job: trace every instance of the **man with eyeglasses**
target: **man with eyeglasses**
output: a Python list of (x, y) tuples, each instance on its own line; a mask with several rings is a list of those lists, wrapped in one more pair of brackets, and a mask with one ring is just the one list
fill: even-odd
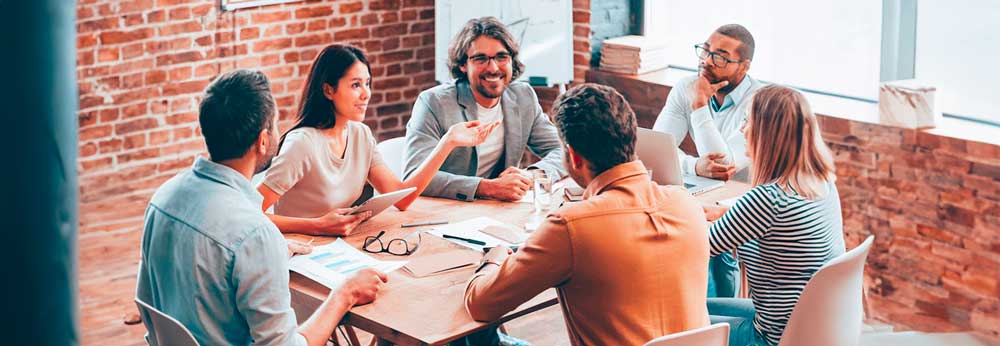
[[(698, 157), (687, 155), (678, 149), (678, 156), (682, 158), (682, 168), (685, 173), (718, 179), (728, 180), (736, 174), (743, 175), (748, 164), (745, 138), (740, 130), (746, 118), (752, 94), (764, 85), (747, 74), (753, 58), (755, 44), (752, 36), (746, 28), (738, 24), (727, 24), (716, 29), (704, 43), (695, 45), (695, 51), (699, 61), (699, 75), (681, 79), (671, 91), (667, 101), (654, 125), (653, 130), (669, 133), (680, 142), (689, 133), (697, 146)], [(727, 252), (710, 259), (709, 297), (735, 297), (738, 287), (738, 268), (735, 259)]]
[(755, 46), (753, 37), (746, 28), (738, 24), (727, 24), (716, 29), (704, 43), (695, 45), (695, 52), (699, 60), (698, 75), (682, 79), (672, 89), (665, 105), (653, 126), (654, 130), (669, 133), (679, 142), (690, 134), (696, 146), (698, 156), (681, 155), (683, 173), (717, 179), (727, 180), (750, 164), (745, 152), (746, 143), (740, 129), (745, 118), (752, 93), (764, 85), (748, 76), (747, 72), (752, 62)]
[(414, 104), (411, 117), (407, 124), (404, 176), (413, 174), (429, 154), (450, 126), (460, 122), (476, 120), (486, 123), (498, 120), (502, 121), (502, 126), (491, 133), (484, 143), (475, 147), (457, 148), (451, 153), (422, 194), (426, 196), (441, 197), (467, 201), (483, 198), (517, 202), (532, 187), (526, 171), (520, 169), (526, 147), (542, 159), (526, 169), (541, 169), (554, 180), (565, 176), (565, 171), (561, 165), (562, 151), (555, 128), (547, 115), (543, 113), (534, 90), (525, 82), (514, 82), (525, 68), (518, 58), (518, 45), (509, 31), (500, 21), (492, 17), (471, 19), (453, 39), (449, 48), (448, 66), (455, 81), (446, 83), (422, 92)]

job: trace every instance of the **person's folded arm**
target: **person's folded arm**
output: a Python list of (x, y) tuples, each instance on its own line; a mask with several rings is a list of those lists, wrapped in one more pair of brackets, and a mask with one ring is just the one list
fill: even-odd
[(712, 115), (707, 106), (694, 110), (690, 115), (692, 136), (695, 141), (699, 156), (706, 156), (711, 153), (720, 153), (725, 155), (725, 162), (729, 164), (733, 163), (733, 153), (726, 138), (721, 133), (717, 127)]
[(678, 157), (681, 161), (682, 170), (686, 174), (695, 175), (695, 164), (698, 157), (689, 155), (678, 147), (688, 134), (690, 129), (691, 101), (689, 95), (686, 95), (686, 91), (690, 88), (690, 82), (685, 83), (679, 83), (669, 94), (666, 103), (657, 117), (652, 129), (656, 131), (671, 134), (676, 142)]
[(494, 321), (545, 290), (559, 285), (570, 279), (573, 263), (573, 256), (569, 233), (564, 222), (557, 217), (551, 216), (516, 253), (510, 256), (500, 265), (487, 264), (470, 280), (465, 293), (465, 305), (472, 318), (478, 321)]

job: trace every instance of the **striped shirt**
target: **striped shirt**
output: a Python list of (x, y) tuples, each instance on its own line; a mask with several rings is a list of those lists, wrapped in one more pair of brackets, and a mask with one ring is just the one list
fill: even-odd
[(827, 186), (827, 194), (811, 201), (795, 193), (786, 192), (774, 184), (761, 185), (754, 188), (736, 202), (710, 229), (710, 243), (712, 256), (737, 248), (739, 257), (745, 264), (749, 293), (755, 307), (754, 326), (759, 335), (771, 345), (777, 345), (794, 307), (808, 281), (821, 266), (837, 256), (845, 252), (840, 201), (836, 186), (831, 181)]

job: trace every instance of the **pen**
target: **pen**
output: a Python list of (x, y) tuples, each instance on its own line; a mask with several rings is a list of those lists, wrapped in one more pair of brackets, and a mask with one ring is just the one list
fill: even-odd
[(486, 244), (485, 242), (478, 240), (461, 237), (446, 234), (442, 234), (442, 238), (461, 240), (469, 243), (478, 245), (482, 246)]
[(404, 228), (409, 227), (425, 226), (434, 225), (447, 224), (449, 220), (427, 220), (425, 221), (421, 221), (410, 223), (405, 223), (400, 226)]

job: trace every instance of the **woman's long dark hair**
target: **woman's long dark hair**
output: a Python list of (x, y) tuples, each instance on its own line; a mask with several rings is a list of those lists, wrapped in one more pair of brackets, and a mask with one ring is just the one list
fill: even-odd
[(334, 112), (334, 104), (323, 94), (323, 85), (328, 84), (336, 90), (340, 80), (351, 66), (358, 62), (364, 63), (371, 75), (371, 67), (363, 51), (351, 45), (335, 44), (326, 47), (318, 54), (313, 63), (300, 101), (296, 123), (282, 136), (279, 142), (279, 150), (284, 141), (287, 134), (293, 130), (304, 127), (313, 127), (319, 129), (330, 129), (336, 124), (336, 118)]

